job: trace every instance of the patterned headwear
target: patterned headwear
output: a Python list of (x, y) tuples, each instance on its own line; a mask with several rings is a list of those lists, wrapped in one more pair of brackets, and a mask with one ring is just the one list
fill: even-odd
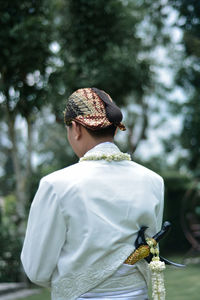
[(64, 114), (64, 120), (66, 125), (70, 125), (73, 120), (79, 123), (85, 127), (93, 130), (97, 130), (109, 127), (109, 126), (114, 125), (121, 130), (126, 130), (125, 126), (121, 122), (123, 117), (121, 111), (112, 100), (108, 94), (103, 91), (96, 88), (83, 88), (76, 91), (69, 97)]

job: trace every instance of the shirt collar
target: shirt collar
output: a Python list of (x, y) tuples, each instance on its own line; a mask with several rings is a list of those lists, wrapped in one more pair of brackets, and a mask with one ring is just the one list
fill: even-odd
[(96, 154), (107, 154), (107, 155), (111, 154), (120, 153), (120, 151), (118, 147), (113, 143), (109, 142), (105, 142), (101, 143), (97, 145), (88, 151), (86, 152), (84, 156), (86, 155), (90, 155), (95, 153)]

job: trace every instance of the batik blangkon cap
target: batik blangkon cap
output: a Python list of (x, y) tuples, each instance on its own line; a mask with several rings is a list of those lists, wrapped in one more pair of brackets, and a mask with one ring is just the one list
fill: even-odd
[(117, 105), (113, 101), (109, 95), (105, 92), (96, 88), (83, 88), (76, 91), (69, 97), (64, 114), (64, 118), (65, 124), (69, 126), (73, 120), (79, 123), (85, 127), (92, 130), (98, 130), (109, 127), (109, 126), (113, 125), (117, 127), (122, 131), (126, 130), (125, 126), (121, 123), (123, 116), (121, 111)]

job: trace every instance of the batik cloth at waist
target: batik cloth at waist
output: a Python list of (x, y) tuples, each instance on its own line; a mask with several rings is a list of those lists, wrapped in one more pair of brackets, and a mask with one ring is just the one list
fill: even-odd
[(87, 293), (78, 298), (77, 300), (87, 300), (85, 299), (92, 300), (100, 300), (98, 299), (105, 300), (110, 300), (108, 299), (118, 300), (122, 299), (123, 300), (148, 300), (147, 289), (146, 287), (142, 288), (128, 291), (123, 291), (99, 293)]
[(114, 274), (99, 285), (85, 294), (80, 296), (77, 300), (88, 299), (113, 299), (134, 300), (147, 300), (147, 287), (145, 279), (143, 275), (136, 265), (129, 265), (123, 264)]

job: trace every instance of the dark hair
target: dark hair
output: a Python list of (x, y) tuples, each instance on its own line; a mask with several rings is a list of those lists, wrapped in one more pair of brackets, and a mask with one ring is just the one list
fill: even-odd
[(105, 104), (106, 116), (108, 120), (112, 123), (117, 125), (118, 124), (122, 121), (123, 116), (121, 111), (117, 105), (112, 101), (111, 101), (106, 93), (102, 90), (96, 89), (98, 88), (92, 87), (94, 88), (91, 88), (99, 97), (104, 103)]
[(113, 125), (107, 126), (109, 127), (102, 128), (98, 130), (92, 130), (86, 127), (85, 128), (89, 133), (92, 137), (96, 138), (105, 137), (114, 137), (115, 133), (117, 127), (116, 126), (112, 124)]
[[(85, 128), (89, 133), (89, 134), (95, 138), (106, 137), (114, 137), (116, 129), (118, 128), (114, 125), (113, 124), (107, 127), (96, 130), (93, 130), (88, 128), (81, 124), (77, 122), (79, 124)], [(72, 123), (70, 123), (65, 125), (68, 127), (71, 127), (72, 125)], [(76, 123), (76, 120), (75, 121)]]

